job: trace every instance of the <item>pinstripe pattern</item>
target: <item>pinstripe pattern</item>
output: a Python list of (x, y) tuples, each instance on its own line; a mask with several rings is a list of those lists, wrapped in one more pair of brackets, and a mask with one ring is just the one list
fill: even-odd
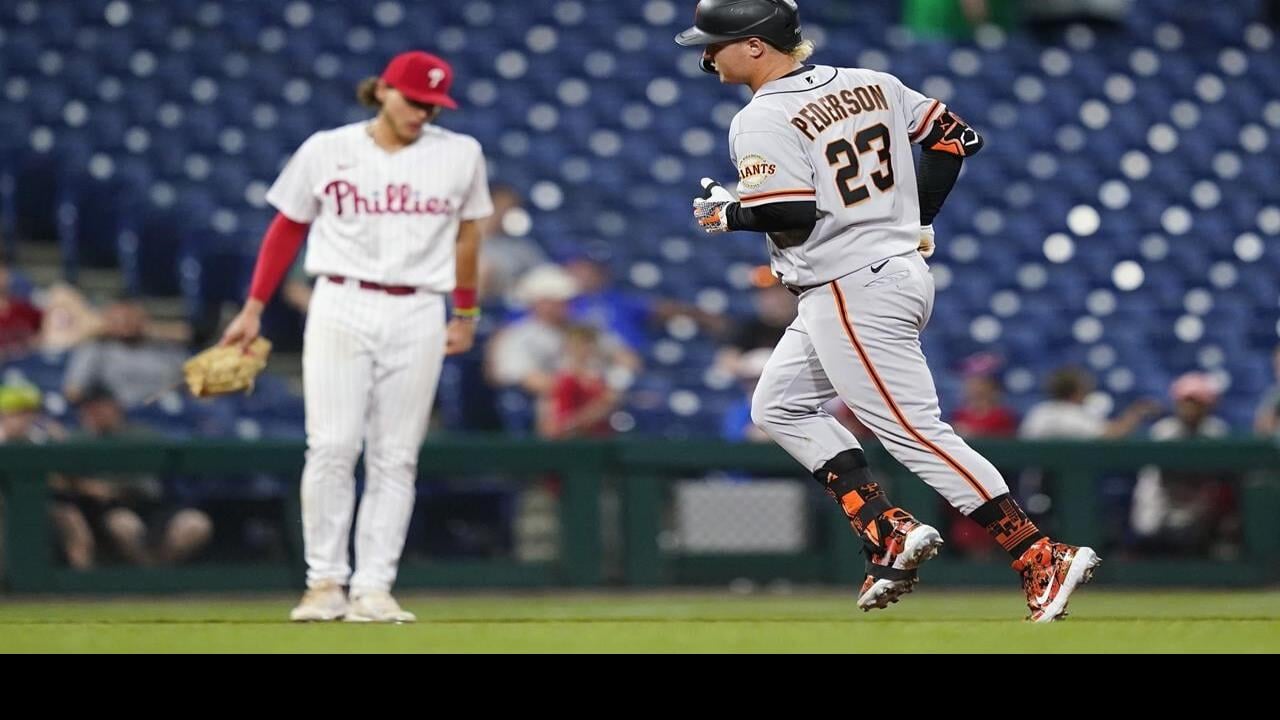
[(367, 132), (367, 123), (361, 122), (314, 134), (296, 152), (267, 194), (267, 201), (293, 220), (311, 223), (305, 264), (308, 275), (339, 275), (392, 285), (410, 285), (444, 293), (454, 288), (454, 245), (460, 220), (477, 219), (492, 214), (484, 156), (478, 143), (470, 137), (427, 125), (421, 137), (411, 145), (390, 153), (377, 146)]
[[(305, 267), (310, 275), (349, 277), (345, 285), (318, 278), (308, 314), (303, 353), (307, 446), (301, 493), (308, 586), (327, 581), (350, 584), (353, 593), (391, 590), (414, 505), (417, 456), (427, 428), (445, 352), (445, 307), (443, 294), (454, 288), (456, 275), (455, 247), (460, 221), (483, 218), (492, 213), (483, 153), (475, 139), (428, 125), (415, 143), (391, 153), (376, 146), (364, 121), (315, 134), (296, 152), (267, 195), (268, 201), (292, 220), (311, 223)], [(365, 484), (355, 525), (355, 574), (349, 560), (348, 545), (355, 507), (354, 468), (362, 449), (365, 454)], [(419, 288), (416, 294), (398, 296), (359, 287), (357, 280)]]
[[(445, 340), (444, 301), (440, 295), (424, 293), (399, 297), (360, 288), (352, 282), (341, 285), (324, 280), (318, 283), (307, 322), (303, 357), (308, 451), (302, 482), (302, 503), (309, 586), (328, 579), (365, 590), (388, 590), (392, 585), (413, 506), (417, 455), (425, 433), (443, 360)], [(353, 577), (348, 560), (348, 539), (354, 506), (354, 467), (362, 447), (365, 451), (366, 479), (356, 526), (355, 554), (357, 571)]]

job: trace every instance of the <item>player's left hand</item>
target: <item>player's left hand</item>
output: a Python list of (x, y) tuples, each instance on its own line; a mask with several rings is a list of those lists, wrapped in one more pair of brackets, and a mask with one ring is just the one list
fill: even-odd
[(464, 353), (471, 349), (474, 343), (475, 331), (475, 321), (471, 319), (454, 318), (449, 322), (446, 332), (446, 355), (454, 355)]
[(920, 228), (920, 234), (918, 250), (922, 257), (927, 259), (932, 256), (935, 250), (935, 233), (931, 224)]
[(736, 201), (733, 195), (723, 186), (710, 178), (703, 178), (701, 182), (704, 192), (693, 200), (693, 210), (694, 218), (703, 230), (710, 234), (729, 231), (727, 209), (728, 205)]

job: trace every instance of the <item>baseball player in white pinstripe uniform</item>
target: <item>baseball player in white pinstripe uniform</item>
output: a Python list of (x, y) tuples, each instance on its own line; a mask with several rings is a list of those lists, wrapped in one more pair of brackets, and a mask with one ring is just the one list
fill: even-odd
[[(393, 58), (381, 76), (361, 83), (359, 99), (379, 109), (375, 119), (315, 133), (296, 151), (266, 197), (279, 212), (263, 241), (248, 302), (223, 335), (223, 344), (246, 344), (259, 334), (259, 316), (309, 230), (305, 268), (317, 281), (308, 313), (303, 352), (307, 447), (301, 490), (308, 590), (289, 616), (296, 621), (412, 622), (415, 618), (390, 596), (413, 508), (418, 458), (445, 355), (466, 351), (473, 344), (480, 220), (492, 213), (484, 154), (476, 139), (431, 125), (441, 109), (457, 107), (448, 94), (454, 73), (444, 60), (424, 52), (408, 52)], [(355, 505), (354, 466), (363, 449), (366, 473), (354, 537), (354, 574), (349, 559), (349, 536)], [(453, 292), (453, 318), (446, 323), (446, 295)]]
[[(1021, 577), (1032, 621), (1047, 622), (1063, 616), (1074, 587), (1088, 580), (1098, 559), (1093, 549), (1052, 542), (1027, 518), (996, 469), (941, 421), (936, 391), (918, 340), (934, 306), (934, 284), (924, 259), (933, 252), (932, 222), (959, 175), (962, 161), (982, 149), (983, 138), (944, 104), (913, 91), (892, 75), (868, 70), (805, 64), (814, 46), (802, 39), (795, 0), (700, 0), (693, 25), (675, 38), (681, 45), (704, 46), (703, 69), (718, 75), (722, 82), (748, 85), (754, 97), (732, 122), (729, 140), (738, 175), (738, 198), (709, 178), (693, 204), (696, 221), (709, 233), (740, 230), (767, 232), (772, 267), (782, 283), (799, 296), (798, 317), (775, 349), (759, 381), (752, 403), (752, 420), (807, 468), (840, 505), (866, 547), (868, 573), (857, 602), (862, 609), (884, 608), (915, 588), (919, 564), (935, 556), (942, 544), (940, 533), (891, 503), (872, 478), (857, 440), (821, 406), (837, 394), (896, 458), (987, 531), (1010, 554)], [(910, 146), (924, 146), (918, 178)]]

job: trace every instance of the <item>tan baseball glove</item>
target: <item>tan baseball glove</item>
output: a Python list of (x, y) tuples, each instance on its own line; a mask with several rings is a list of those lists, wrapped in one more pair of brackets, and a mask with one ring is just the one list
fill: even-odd
[(194, 356), (184, 363), (183, 369), (186, 382), (193, 396), (203, 398), (243, 391), (248, 394), (252, 391), (256, 377), (266, 366), (272, 345), (267, 339), (260, 337), (252, 342), (247, 351), (235, 345), (211, 347)]

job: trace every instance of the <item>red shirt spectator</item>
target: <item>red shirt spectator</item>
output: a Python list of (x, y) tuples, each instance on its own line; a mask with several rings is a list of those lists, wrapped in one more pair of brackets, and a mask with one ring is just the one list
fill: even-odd
[(618, 404), (618, 394), (608, 387), (602, 374), (603, 355), (598, 343), (598, 330), (585, 326), (570, 326), (566, 332), (563, 367), (553, 378), (550, 388), (539, 401), (539, 435), (550, 439), (574, 437), (601, 437), (613, 433), (608, 420)]
[(1018, 422), (1013, 412), (1002, 404), (1001, 389), (995, 378), (985, 375), (975, 375), (968, 378), (965, 383), (965, 404), (954, 413), (952, 423), (958, 434), (965, 437), (1012, 437), (1016, 435)]
[[(570, 373), (562, 373), (556, 377), (551, 393), (551, 423), (555, 428), (564, 429), (583, 408), (596, 404), (608, 397), (609, 390), (601, 377), (586, 377)], [(607, 417), (601, 417), (593, 423), (577, 428), (576, 435), (597, 437), (610, 435), (612, 431), (609, 425)]]
[(24, 354), (34, 346), (38, 338), (42, 321), (42, 312), (26, 301), (9, 295), (10, 287), (8, 270), (0, 266), (0, 358)]
[(1016, 418), (1011, 411), (1003, 407), (976, 409), (966, 407), (958, 410), (954, 415), (953, 424), (956, 430), (960, 435), (970, 437), (1013, 437), (1016, 433), (1018, 423)]

